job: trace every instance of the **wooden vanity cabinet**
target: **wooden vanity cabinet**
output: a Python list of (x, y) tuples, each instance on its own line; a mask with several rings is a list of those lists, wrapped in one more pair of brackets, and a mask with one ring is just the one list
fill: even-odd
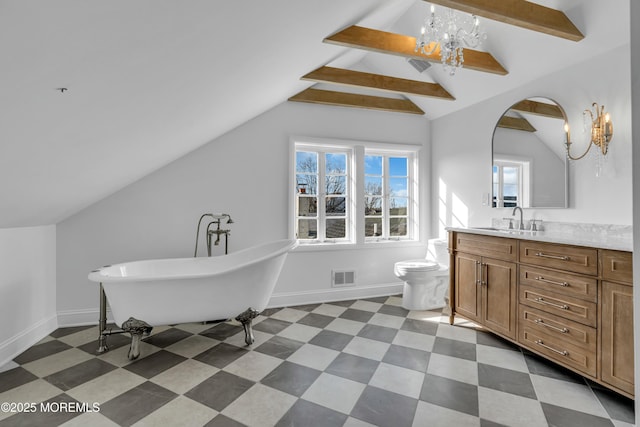
[(602, 381), (624, 391), (630, 395), (634, 394), (634, 363), (633, 304), (632, 255), (627, 252), (622, 252), (602, 250), (602, 269), (601, 304), (600, 335), (601, 377)]
[(632, 253), (627, 252), (452, 231), (449, 237), (452, 270), (450, 295), (451, 323), (458, 314), (516, 343), (633, 399), (634, 385)]
[[(484, 326), (495, 332), (511, 339), (516, 339), (517, 297), (517, 264), (514, 262), (517, 256), (515, 240), (489, 236), (458, 234), (454, 244), (458, 251), (454, 259), (456, 272), (453, 276), (455, 311), (466, 318)], [(491, 255), (482, 257), (482, 253)]]

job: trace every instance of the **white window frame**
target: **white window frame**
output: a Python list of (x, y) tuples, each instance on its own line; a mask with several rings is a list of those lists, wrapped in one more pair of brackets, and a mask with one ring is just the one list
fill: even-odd
[[(417, 214), (418, 210), (417, 199), (417, 179), (416, 175), (417, 169), (416, 165), (417, 153), (410, 151), (370, 149), (365, 149), (365, 156), (381, 156), (383, 160), (382, 171), (382, 230), (379, 236), (365, 236), (365, 242), (369, 243), (374, 242), (386, 241), (417, 240)], [(390, 197), (390, 179), (399, 177), (390, 175), (389, 159), (393, 157), (407, 157), (407, 215), (391, 215)], [(404, 236), (390, 236), (390, 226), (391, 218), (406, 217), (407, 221), (407, 234)], [(365, 220), (372, 217), (365, 214)]]
[[(313, 247), (326, 249), (339, 248), (345, 245), (364, 246), (374, 246), (378, 244), (393, 244), (392, 242), (403, 245), (413, 242), (418, 243), (420, 239), (419, 213), (419, 190), (418, 181), (419, 169), (418, 164), (422, 145), (386, 143), (332, 139), (297, 136), (291, 136), (290, 141), (290, 175), (288, 192), (290, 209), (289, 226), (291, 238), (297, 239), (296, 233), (298, 225), (297, 204), (296, 159), (296, 151), (337, 152), (345, 151), (350, 153), (347, 160), (348, 168), (347, 178), (348, 196), (346, 202), (347, 216), (346, 235), (345, 239), (322, 239), (320, 229), (320, 216), (319, 214), (318, 239), (298, 239), (301, 246), (309, 248)], [(408, 156), (409, 189), (407, 212), (407, 236), (380, 236), (376, 238), (365, 238), (365, 152), (393, 157)], [(319, 193), (325, 187), (319, 186)], [(318, 164), (319, 170), (325, 171)]]
[(516, 201), (516, 205), (522, 207), (530, 207), (531, 183), (531, 172), (532, 167), (530, 159), (511, 156), (506, 157), (494, 158), (493, 166), (498, 167), (498, 195), (492, 195), (496, 197), (496, 207), (505, 207), (504, 192), (503, 171), (504, 167), (508, 167), (517, 168), (518, 172), (518, 196)]

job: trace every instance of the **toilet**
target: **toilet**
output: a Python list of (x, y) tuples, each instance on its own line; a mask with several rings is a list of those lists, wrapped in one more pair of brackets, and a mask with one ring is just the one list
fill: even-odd
[(402, 306), (409, 310), (427, 310), (441, 308), (446, 305), (445, 299), (449, 285), (449, 255), (447, 249), (447, 240), (431, 239), (428, 246), (427, 256), (423, 259), (415, 259), (397, 262), (394, 267), (394, 272), (396, 276), (405, 282), (403, 291)]

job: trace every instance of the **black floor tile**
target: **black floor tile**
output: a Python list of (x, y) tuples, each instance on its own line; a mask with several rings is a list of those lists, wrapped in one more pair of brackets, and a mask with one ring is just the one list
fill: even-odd
[(551, 361), (547, 360), (528, 351), (523, 349), (524, 358), (530, 373), (570, 382), (581, 384), (585, 384), (585, 379), (581, 376), (563, 368)]
[(261, 315), (267, 317), (271, 316), (276, 313), (282, 310), (282, 308), (267, 308), (260, 313)]
[(484, 419), (480, 419), (480, 427), (509, 427), (511, 426), (506, 426), (502, 424), (497, 423), (489, 420)]
[(349, 343), (353, 338), (353, 336), (346, 334), (341, 333), (328, 330), (323, 330), (310, 340), (309, 343), (319, 346), (332, 349), (338, 351), (342, 351)]
[(284, 321), (277, 319), (273, 319), (269, 318), (253, 325), (253, 329), (255, 330), (272, 334), (277, 334), (292, 324), (291, 322)]
[(432, 352), (473, 361), (476, 361), (476, 347), (474, 344), (440, 337), (436, 337)]
[(546, 403), (541, 403), (542, 408), (547, 421), (550, 426), (575, 427), (613, 427), (614, 425), (611, 420), (565, 408), (560, 407)]
[(171, 391), (153, 383), (147, 381), (135, 387), (107, 402), (100, 405), (100, 413), (113, 421), (120, 426), (130, 426), (175, 398), (177, 395)]
[(158, 333), (151, 336), (145, 339), (144, 341), (149, 344), (153, 345), (157, 347), (164, 348), (169, 346), (188, 337), (194, 335), (190, 333), (176, 328), (171, 328)]
[(20, 366), (0, 373), (0, 393), (25, 384), (32, 381), (37, 379), (38, 377), (33, 374)]
[(295, 306), (291, 307), (291, 308), (302, 311), (310, 312), (312, 311), (321, 305), (321, 304), (317, 303), (319, 304), (308, 304), (297, 306)]
[(232, 419), (221, 414), (219, 414), (203, 427), (246, 427), (245, 425)]
[(293, 363), (285, 361), (263, 378), (261, 383), (271, 387), (295, 396), (301, 396), (315, 381), (321, 373), (320, 371)]
[(400, 346), (394, 345), (392, 344), (383, 358), (383, 362), (410, 369), (422, 372), (426, 372), (429, 363), (430, 353), (426, 351)]
[(409, 312), (409, 310), (399, 306), (384, 304), (378, 311), (378, 313), (392, 315), (402, 317), (406, 317)]
[(47, 381), (64, 391), (66, 391), (77, 386), (114, 370), (118, 368), (111, 364), (96, 358), (93, 358), (81, 363), (48, 376), (44, 378)]
[(430, 322), (412, 319), (406, 319), (401, 327), (401, 329), (406, 331), (420, 333), (435, 336), (437, 332), (438, 324), (434, 322)]
[(479, 385), (485, 387), (532, 399), (537, 399), (536, 393), (530, 378), (529, 374), (480, 363), (478, 365), (478, 379)]
[(333, 317), (314, 313), (310, 313), (297, 322), (297, 323), (319, 328), (324, 328), (336, 318)]
[(357, 335), (361, 337), (367, 338), (388, 343), (391, 343), (397, 334), (398, 330), (392, 328), (369, 324), (366, 324)]
[(217, 411), (221, 411), (246, 391), (253, 386), (254, 382), (223, 371), (220, 371), (207, 379), (184, 394), (187, 397), (214, 409)]
[(161, 350), (138, 360), (137, 360), (123, 368), (148, 379), (149, 379), (183, 362), (186, 358), (177, 354), (163, 350)]
[(259, 352), (283, 359), (286, 359), (301, 347), (304, 343), (286, 338), (284, 337), (274, 336), (267, 341), (254, 349)]
[(364, 301), (366, 301), (383, 304), (387, 301), (389, 297), (387, 296), (383, 296), (379, 297), (365, 298)]
[(351, 412), (351, 416), (380, 427), (411, 427), (417, 406), (418, 401), (414, 399), (374, 387), (367, 386)]
[(429, 374), (426, 373), (420, 396), (420, 400), (475, 416), (479, 416), (479, 411), (478, 390), (477, 386)]
[[(121, 347), (131, 344), (131, 338), (129, 334), (116, 334), (107, 336), (106, 340), (107, 346), (109, 350), (114, 350)], [(97, 354), (98, 344), (98, 338), (96, 334), (96, 341), (91, 341), (78, 347), (77, 348), (82, 350), (90, 354), (95, 355)]]
[(21, 365), (55, 354), (66, 350), (73, 347), (58, 340), (52, 340), (44, 343), (35, 345), (19, 355), (13, 361)]
[(598, 385), (599, 386), (592, 386), (592, 390), (607, 412), (612, 419), (622, 421), (631, 424), (635, 424), (634, 402), (633, 400), (625, 397), (615, 392)]
[(477, 331), (477, 344), (495, 347), (503, 349), (511, 350), (516, 351), (520, 351), (520, 347), (498, 336), (488, 332), (482, 331)]
[(90, 325), (88, 326), (66, 327), (57, 329), (50, 334), (50, 336), (55, 338), (59, 338), (78, 332), (88, 329), (93, 328), (97, 329), (96, 330), (96, 336), (98, 332), (98, 328), (94, 325)]
[(341, 318), (360, 322), (367, 323), (375, 313), (367, 311), (348, 308), (338, 317)]
[(197, 355), (193, 359), (216, 367), (221, 369), (223, 368), (248, 352), (248, 350), (225, 343), (221, 343)]
[(345, 378), (366, 384), (368, 384), (375, 372), (380, 362), (345, 353), (340, 353), (328, 367), (325, 371), (332, 374)]
[(325, 427), (342, 427), (347, 419), (347, 415), (337, 412), (325, 407), (300, 399), (288, 411), (278, 422), (275, 427), (300, 427), (304, 426)]
[(226, 339), (243, 331), (242, 327), (237, 325), (233, 325), (225, 322), (226, 323), (220, 323), (207, 330), (200, 332), (200, 335), (206, 336), (220, 341), (224, 341)]
[(344, 301), (333, 301), (326, 303), (328, 304), (335, 305), (343, 307), (349, 307), (355, 303), (357, 301), (355, 300), (348, 300)]

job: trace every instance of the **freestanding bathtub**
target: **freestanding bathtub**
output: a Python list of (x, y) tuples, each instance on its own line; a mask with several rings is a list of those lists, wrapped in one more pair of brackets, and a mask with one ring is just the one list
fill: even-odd
[[(139, 356), (139, 341), (142, 335), (148, 335), (154, 326), (235, 318), (243, 324), (246, 336), (245, 340), (249, 345), (254, 341), (250, 323), (267, 305), (287, 255), (298, 243), (294, 240), (280, 240), (253, 247), (227, 255), (214, 257), (160, 259), (130, 262), (106, 266), (91, 272), (88, 277), (91, 281), (100, 283), (100, 320), (99, 353), (107, 351), (106, 336), (116, 333), (129, 332), (132, 336), (129, 358), (134, 359)], [(123, 328), (115, 331), (106, 328), (106, 303), (107, 299), (116, 324)]]

